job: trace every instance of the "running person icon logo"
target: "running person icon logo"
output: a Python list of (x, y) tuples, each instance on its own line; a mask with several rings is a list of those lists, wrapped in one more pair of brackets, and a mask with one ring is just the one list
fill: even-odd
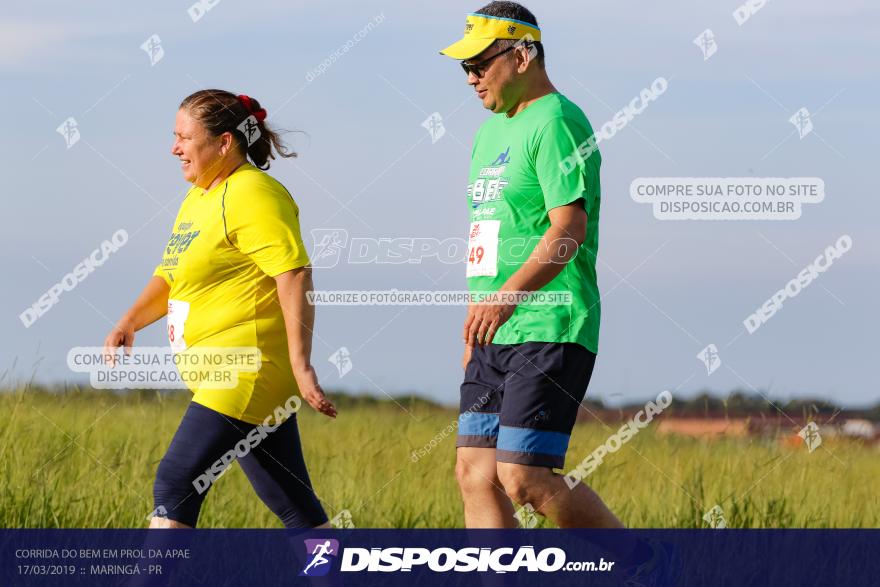
[(299, 576), (310, 576), (308, 577), (324, 576), (330, 571), (332, 559), (327, 556), (335, 558), (339, 552), (339, 544), (338, 540), (332, 539), (308, 539), (304, 540), (308, 558), (307, 562)]
[(311, 230), (314, 245), (311, 257), (312, 261), (312, 266), (316, 268), (331, 268), (336, 266), (339, 262), (341, 258), (348, 241), (348, 232), (344, 229), (324, 229), (320, 228)]
[(510, 147), (508, 146), (506, 150), (498, 155), (496, 159), (491, 166), (504, 165), (510, 162), (509, 155)]

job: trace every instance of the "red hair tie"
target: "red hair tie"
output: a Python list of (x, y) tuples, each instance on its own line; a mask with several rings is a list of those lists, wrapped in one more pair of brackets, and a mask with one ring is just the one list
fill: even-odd
[(264, 108), (254, 111), (253, 106), (252, 100), (249, 96), (245, 95), (238, 95), (238, 99), (244, 106), (247, 111), (251, 114), (260, 122), (264, 121), (267, 115), (268, 114)]

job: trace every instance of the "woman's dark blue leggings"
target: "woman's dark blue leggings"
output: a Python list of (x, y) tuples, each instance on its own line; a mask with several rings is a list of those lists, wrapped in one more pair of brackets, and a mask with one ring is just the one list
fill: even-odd
[(295, 413), (274, 431), (258, 430), (258, 426), (235, 419), (191, 401), (175, 435), (158, 468), (154, 486), (155, 514), (195, 527), (202, 504), (209, 488), (233, 459), (237, 460), (260, 498), (280, 519), (286, 528), (301, 528), (314, 527), (327, 522), (328, 518), (312, 488), (302, 453)]

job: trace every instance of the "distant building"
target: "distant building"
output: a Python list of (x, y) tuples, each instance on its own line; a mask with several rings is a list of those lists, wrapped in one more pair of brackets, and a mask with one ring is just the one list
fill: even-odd
[(867, 440), (873, 440), (878, 434), (876, 427), (871, 421), (864, 419), (847, 419), (844, 423), (840, 430), (842, 436), (853, 438), (859, 438)]
[[(828, 439), (849, 439), (862, 441), (880, 449), (880, 423), (876, 423), (864, 412), (850, 412), (848, 419), (846, 413), (839, 410), (835, 413), (798, 413), (793, 410), (785, 412), (778, 408), (772, 411), (732, 412), (710, 409), (695, 414), (667, 412), (656, 417), (651, 424), (657, 434), (674, 434), (687, 437), (712, 439), (723, 437), (741, 438), (750, 437), (779, 442), (786, 446), (801, 447), (805, 441), (798, 433), (806, 426), (815, 422), (821, 437)], [(639, 410), (630, 407), (614, 410), (599, 405), (581, 406), (578, 415), (578, 421), (586, 423), (600, 423), (606, 426), (614, 427), (635, 417)]]
[(721, 436), (742, 437), (749, 436), (749, 422), (747, 418), (729, 419), (695, 417), (691, 418), (677, 417), (662, 417), (657, 424), (657, 434), (675, 434), (698, 438), (712, 438)]

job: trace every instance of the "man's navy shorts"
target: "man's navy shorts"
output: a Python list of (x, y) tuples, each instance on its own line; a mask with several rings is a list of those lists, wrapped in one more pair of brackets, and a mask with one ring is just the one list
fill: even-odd
[(461, 388), (460, 412), (456, 447), (495, 448), (497, 461), (562, 469), (570, 437), (580, 404), (584, 397), (593, 371), (596, 355), (577, 343), (528, 342), (520, 344), (492, 344), (474, 347)]

